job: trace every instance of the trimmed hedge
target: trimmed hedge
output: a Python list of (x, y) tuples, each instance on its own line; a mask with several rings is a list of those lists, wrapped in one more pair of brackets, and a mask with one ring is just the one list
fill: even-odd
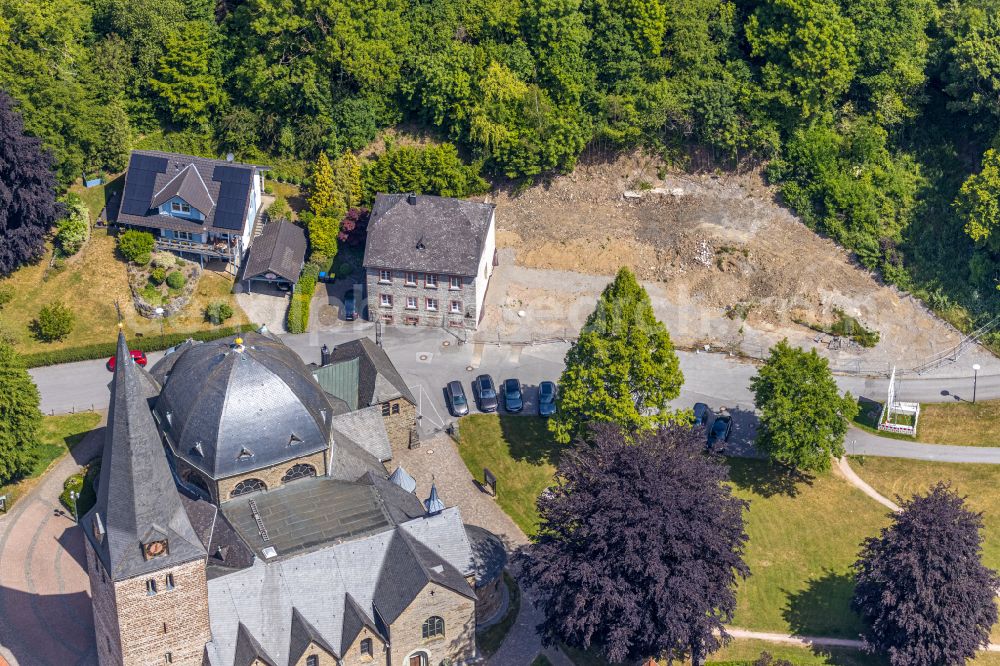
[[(25, 354), (22, 357), (27, 367), (31, 368), (80, 361), (109, 358), (115, 354), (117, 347), (116, 341), (69, 348)], [(237, 334), (240, 330), (257, 329), (255, 325), (240, 327), (225, 327), (213, 330), (184, 333), (173, 333), (163, 336), (162, 341), (159, 334), (127, 341), (130, 349), (140, 349), (145, 352), (158, 351), (175, 346), (190, 338), (203, 341), (209, 341)]]
[(311, 300), (317, 284), (320, 270), (319, 265), (311, 261), (306, 264), (291, 296), (286, 319), (286, 327), (289, 333), (305, 333), (308, 326)]

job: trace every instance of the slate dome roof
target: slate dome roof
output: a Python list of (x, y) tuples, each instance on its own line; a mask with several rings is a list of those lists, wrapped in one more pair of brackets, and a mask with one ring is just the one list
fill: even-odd
[(161, 378), (163, 387), (155, 409), (174, 454), (214, 479), (245, 473), (327, 449), (330, 442), (329, 418), (333, 410), (322, 389), (297, 354), (279, 341), (252, 332), (211, 342), (183, 346), (153, 367), (153, 374)]

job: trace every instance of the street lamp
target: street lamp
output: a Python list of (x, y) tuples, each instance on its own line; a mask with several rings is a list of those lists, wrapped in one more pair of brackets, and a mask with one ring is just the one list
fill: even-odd
[(160, 346), (163, 347), (164, 333), (164, 315), (165, 311), (163, 307), (157, 306), (154, 311), (160, 319), (160, 325), (161, 335)]
[(980, 365), (974, 363), (972, 367), (974, 371), (974, 381), (973, 404), (977, 403), (976, 402), (976, 393), (978, 372), (980, 369)]

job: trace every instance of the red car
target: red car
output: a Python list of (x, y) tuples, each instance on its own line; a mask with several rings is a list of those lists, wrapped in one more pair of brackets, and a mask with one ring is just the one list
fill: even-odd
[[(131, 350), (130, 353), (133, 361), (143, 368), (147, 365), (147, 358), (145, 354), (142, 350)], [(107, 363), (108, 370), (114, 372), (116, 365), (116, 357), (112, 356)]]

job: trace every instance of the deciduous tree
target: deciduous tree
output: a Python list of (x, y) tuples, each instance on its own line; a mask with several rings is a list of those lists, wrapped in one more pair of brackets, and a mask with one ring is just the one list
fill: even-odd
[(990, 643), (990, 633), (999, 616), (995, 596), (1000, 580), (998, 573), (982, 564), (982, 515), (967, 510), (963, 499), (946, 485), (938, 483), (925, 495), (917, 495), (903, 502), (891, 525), (882, 529), (879, 536), (866, 539), (855, 567), (856, 587), (852, 604), (867, 626), (863, 636), (867, 650), (885, 657), (891, 666), (962, 666)]
[(678, 395), (684, 378), (667, 329), (656, 317), (648, 295), (629, 269), (623, 267), (603, 292), (594, 312), (590, 315), (577, 340), (566, 356), (566, 367), (561, 377), (556, 415), (549, 420), (549, 427), (558, 442), (568, 443), (585, 432), (589, 423), (607, 422), (617, 424), (628, 432), (650, 429), (670, 422), (674, 415), (667, 404)]
[(673, 425), (632, 438), (612, 424), (596, 425), (587, 439), (561, 455), (555, 486), (537, 501), (542, 521), (539, 533), (527, 552), (523, 580), (536, 591), (546, 620), (538, 627), (547, 643), (561, 642), (584, 649), (594, 647), (613, 663), (665, 656), (679, 659), (690, 653), (702, 658), (719, 647), (736, 607), (735, 585), (750, 573), (742, 557), (747, 539), (742, 515), (749, 503), (732, 496), (725, 465), (702, 453), (704, 439), (687, 426)]
[(994, 235), (1000, 224), (1000, 155), (995, 149), (989, 149), (984, 153), (980, 171), (969, 176), (964, 182), (954, 203), (955, 209), (965, 224), (964, 230), (973, 240), (988, 243), (995, 248), (1000, 245), (1000, 238)]
[(808, 471), (826, 470), (830, 467), (831, 458), (843, 455), (843, 443), (848, 423), (857, 412), (858, 406), (849, 393), (841, 395), (826, 360), (818, 355), (815, 350), (806, 351), (791, 346), (784, 340), (771, 348), (768, 357), (750, 383), (760, 415), (760, 423), (755, 444), (759, 450), (778, 462)]
[(8, 274), (24, 264), (36, 261), (44, 254), (46, 234), (63, 211), (56, 199), (56, 180), (52, 170), (51, 156), (42, 149), (40, 139), (25, 134), (21, 116), (15, 108), (13, 100), (0, 89), (0, 275)]
[(29, 472), (34, 461), (32, 451), (37, 447), (42, 418), (39, 408), (40, 398), (37, 387), (25, 368), (23, 361), (9, 342), (0, 337), (0, 484), (4, 484)]

